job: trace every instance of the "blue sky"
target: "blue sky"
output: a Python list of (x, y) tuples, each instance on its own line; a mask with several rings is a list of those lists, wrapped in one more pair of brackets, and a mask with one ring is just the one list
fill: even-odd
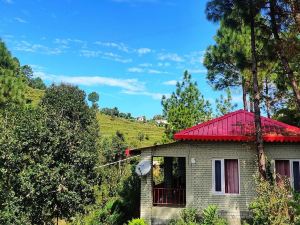
[[(96, 90), (100, 95), (100, 107), (117, 107), (124, 112), (130, 112), (135, 116), (145, 115), (149, 118), (162, 112), (160, 101), (162, 94), (170, 95), (175, 89), (175, 82), (182, 78), (183, 71), (187, 69), (192, 74), (205, 98), (210, 100), (213, 105), (215, 100), (221, 93), (213, 90), (206, 81), (206, 70), (202, 63), (204, 53), (208, 45), (213, 44), (213, 37), (218, 26), (206, 20), (204, 12), (206, 1), (202, 0), (50, 0), (0, 0), (0, 36), (6, 43), (11, 52), (20, 59), (21, 63), (31, 65), (36, 75), (44, 79), (47, 84), (63, 82), (77, 85), (88, 93)], [(236, 103), (240, 103), (240, 91), (233, 91), (233, 98)]]

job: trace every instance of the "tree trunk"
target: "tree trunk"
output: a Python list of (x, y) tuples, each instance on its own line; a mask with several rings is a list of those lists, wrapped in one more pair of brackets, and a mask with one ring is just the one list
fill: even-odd
[(276, 24), (275, 11), (276, 4), (275, 0), (270, 0), (270, 10), (271, 26), (272, 32), (274, 36), (275, 40), (275, 48), (282, 64), (292, 87), (298, 109), (300, 110), (300, 92), (294, 73), (289, 64), (288, 61), (287, 57), (285, 55), (283, 48), (281, 39), (279, 36), (277, 22)]
[(267, 116), (269, 118), (271, 117), (270, 112), (270, 101), (269, 90), (268, 81), (269, 83), (268, 78), (266, 74), (265, 81), (265, 101)]
[(253, 86), (254, 104), (254, 119), (256, 135), (256, 145), (258, 157), (258, 164), (260, 176), (264, 179), (266, 179), (266, 167), (265, 156), (263, 139), (262, 134), (262, 130), (260, 112), (260, 95), (258, 83), (257, 64), (256, 42), (255, 35), (255, 19), (254, 8), (252, 0), (249, 0), (250, 12), (251, 34), (251, 43), (252, 65)]
[(243, 102), (243, 106), (245, 111), (248, 111), (248, 106), (247, 97), (247, 93), (246, 82), (244, 77), (242, 77), (242, 88)]

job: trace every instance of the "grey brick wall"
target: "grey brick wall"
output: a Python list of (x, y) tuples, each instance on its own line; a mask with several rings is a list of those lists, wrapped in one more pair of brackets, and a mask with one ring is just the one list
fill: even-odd
[[(254, 146), (250, 144), (238, 142), (194, 142), (178, 142), (174, 144), (153, 147), (142, 151), (142, 159), (147, 159), (151, 160), (153, 156), (186, 157), (186, 193), (187, 207), (192, 207), (197, 208), (200, 212), (209, 205), (213, 204), (217, 205), (220, 211), (221, 215), (228, 218), (231, 224), (240, 224), (240, 217), (244, 217), (248, 215), (248, 208), (249, 204), (255, 195), (255, 187), (254, 176), (257, 172), (256, 153)], [(240, 167), (240, 194), (236, 195), (215, 195), (212, 191), (212, 159), (239, 159)], [(174, 217), (181, 210), (177, 209), (164, 207), (152, 207), (152, 172), (142, 179), (141, 186), (141, 217), (145, 219), (149, 224), (156, 224), (163, 223), (169, 219)], [(277, 144), (265, 143), (265, 149), (269, 160), (280, 159), (300, 159), (300, 144), (295, 144), (279, 143)], [(193, 158), (196, 163), (190, 163)]]

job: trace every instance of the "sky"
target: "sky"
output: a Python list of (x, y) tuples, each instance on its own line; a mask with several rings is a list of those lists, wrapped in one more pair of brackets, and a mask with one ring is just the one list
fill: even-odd
[[(30, 65), (34, 71), (34, 75), (42, 78), (48, 86), (52, 83), (58, 84), (62, 82), (77, 85), (87, 93), (95, 91), (100, 95), (99, 107), (118, 107), (121, 112), (130, 112), (134, 116), (140, 116), (144, 115), (149, 118), (162, 113), (161, 99), (162, 95), (169, 96), (175, 89), (176, 82), (181, 80), (185, 70), (189, 71), (204, 96), (213, 105), (221, 93), (213, 90), (206, 80), (206, 69), (203, 65), (203, 57), (208, 46), (215, 43), (213, 39), (218, 26), (207, 20), (205, 14), (206, 1), (202, 0), (50, 0), (0, 0), (0, 36), (14, 56), (18, 57), (22, 65)], [(241, 105), (241, 94), (239, 90), (233, 90), (233, 102)]]

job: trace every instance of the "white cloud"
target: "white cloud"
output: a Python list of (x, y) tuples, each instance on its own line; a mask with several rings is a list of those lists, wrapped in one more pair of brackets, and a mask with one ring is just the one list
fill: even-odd
[(81, 50), (80, 53), (80, 55), (88, 58), (91, 58), (100, 56), (102, 53), (102, 51), (85, 50), (84, 50)]
[(156, 74), (165, 74), (168, 72), (162, 71), (161, 71), (153, 69), (149, 69), (137, 67), (130, 67), (132, 68), (128, 68), (128, 72), (135, 73), (141, 73)]
[(161, 71), (153, 69), (150, 69), (146, 71), (150, 74), (164, 74), (168, 72), (162, 71)]
[(125, 58), (117, 54), (110, 52), (95, 51), (91, 50), (81, 50), (79, 55), (89, 58), (102, 57), (100, 58), (110, 60), (122, 63), (128, 63), (132, 62), (132, 59), (128, 58)]
[(194, 52), (190, 52), (190, 53), (185, 55), (185, 57), (190, 63), (191, 64), (193, 65), (198, 64), (203, 64), (205, 51), (192, 51)]
[(158, 55), (158, 59), (162, 61), (166, 61), (170, 60), (168, 61), (179, 62), (183, 62), (184, 60), (183, 58), (176, 53), (161, 53)]
[(167, 96), (167, 97), (171, 95), (167, 94), (159, 93), (144, 91), (137, 91), (139, 92), (133, 91), (122, 91), (122, 93), (126, 94), (133, 95), (148, 96), (154, 99), (155, 100), (161, 100), (163, 95)]
[(130, 67), (132, 68), (128, 68), (128, 72), (135, 73), (143, 73), (144, 71), (144, 69), (136, 67)]
[(112, 60), (114, 61), (124, 63), (128, 63), (132, 62), (132, 59), (128, 58), (125, 58), (117, 54), (110, 52), (105, 52), (104, 54), (103, 52), (103, 57), (101, 58), (106, 59)]
[(22, 23), (27, 23), (27, 21), (19, 17), (16, 17), (14, 18), (17, 22)]
[(129, 47), (124, 44), (125, 43), (108, 42), (97, 41), (97, 42), (94, 43), (101, 46), (109, 47), (114, 48), (115, 48), (121, 51), (128, 53), (129, 51)]
[(90, 86), (101, 85), (121, 88), (125, 91), (130, 91), (134, 92), (143, 91), (145, 90), (144, 83), (139, 81), (136, 79), (125, 79), (115, 78), (100, 76), (71, 76), (59, 75), (47, 74), (43, 72), (39, 71), (40, 72), (34, 72), (34, 76), (36, 77), (40, 77), (45, 80), (56, 83), (67, 83), (77, 85)]
[(32, 44), (26, 41), (22, 41), (18, 42), (15, 42), (15, 44), (14, 49), (18, 51), (29, 52), (33, 53), (37, 53), (51, 55), (57, 55), (62, 53), (62, 49), (58, 48), (50, 48), (50, 47), (39, 44)]
[(147, 54), (151, 52), (152, 52), (152, 50), (148, 48), (139, 48), (137, 49), (136, 50), (139, 55), (142, 55)]
[(143, 63), (138, 65), (141, 67), (150, 67), (154, 66), (150, 63)]
[(38, 65), (34, 64), (30, 64), (30, 67), (34, 70), (39, 71), (45, 69), (43, 66)]
[(75, 85), (92, 86), (100, 85), (121, 88), (121, 93), (131, 95), (135, 95), (148, 96), (156, 100), (161, 100), (163, 95), (169, 96), (169, 94), (165, 94), (152, 92), (147, 91), (145, 87), (145, 83), (140, 81), (137, 79), (128, 79), (114, 78), (102, 76), (72, 76), (58, 75), (48, 74), (41, 71), (34, 72), (34, 77), (39, 77), (47, 81), (57, 83), (66, 83)]
[(165, 85), (169, 85), (173, 86), (177, 84), (177, 81), (175, 80), (170, 80), (162, 83)]
[(172, 63), (166, 62), (159, 62), (157, 65), (160, 67), (169, 67), (171, 64)]

